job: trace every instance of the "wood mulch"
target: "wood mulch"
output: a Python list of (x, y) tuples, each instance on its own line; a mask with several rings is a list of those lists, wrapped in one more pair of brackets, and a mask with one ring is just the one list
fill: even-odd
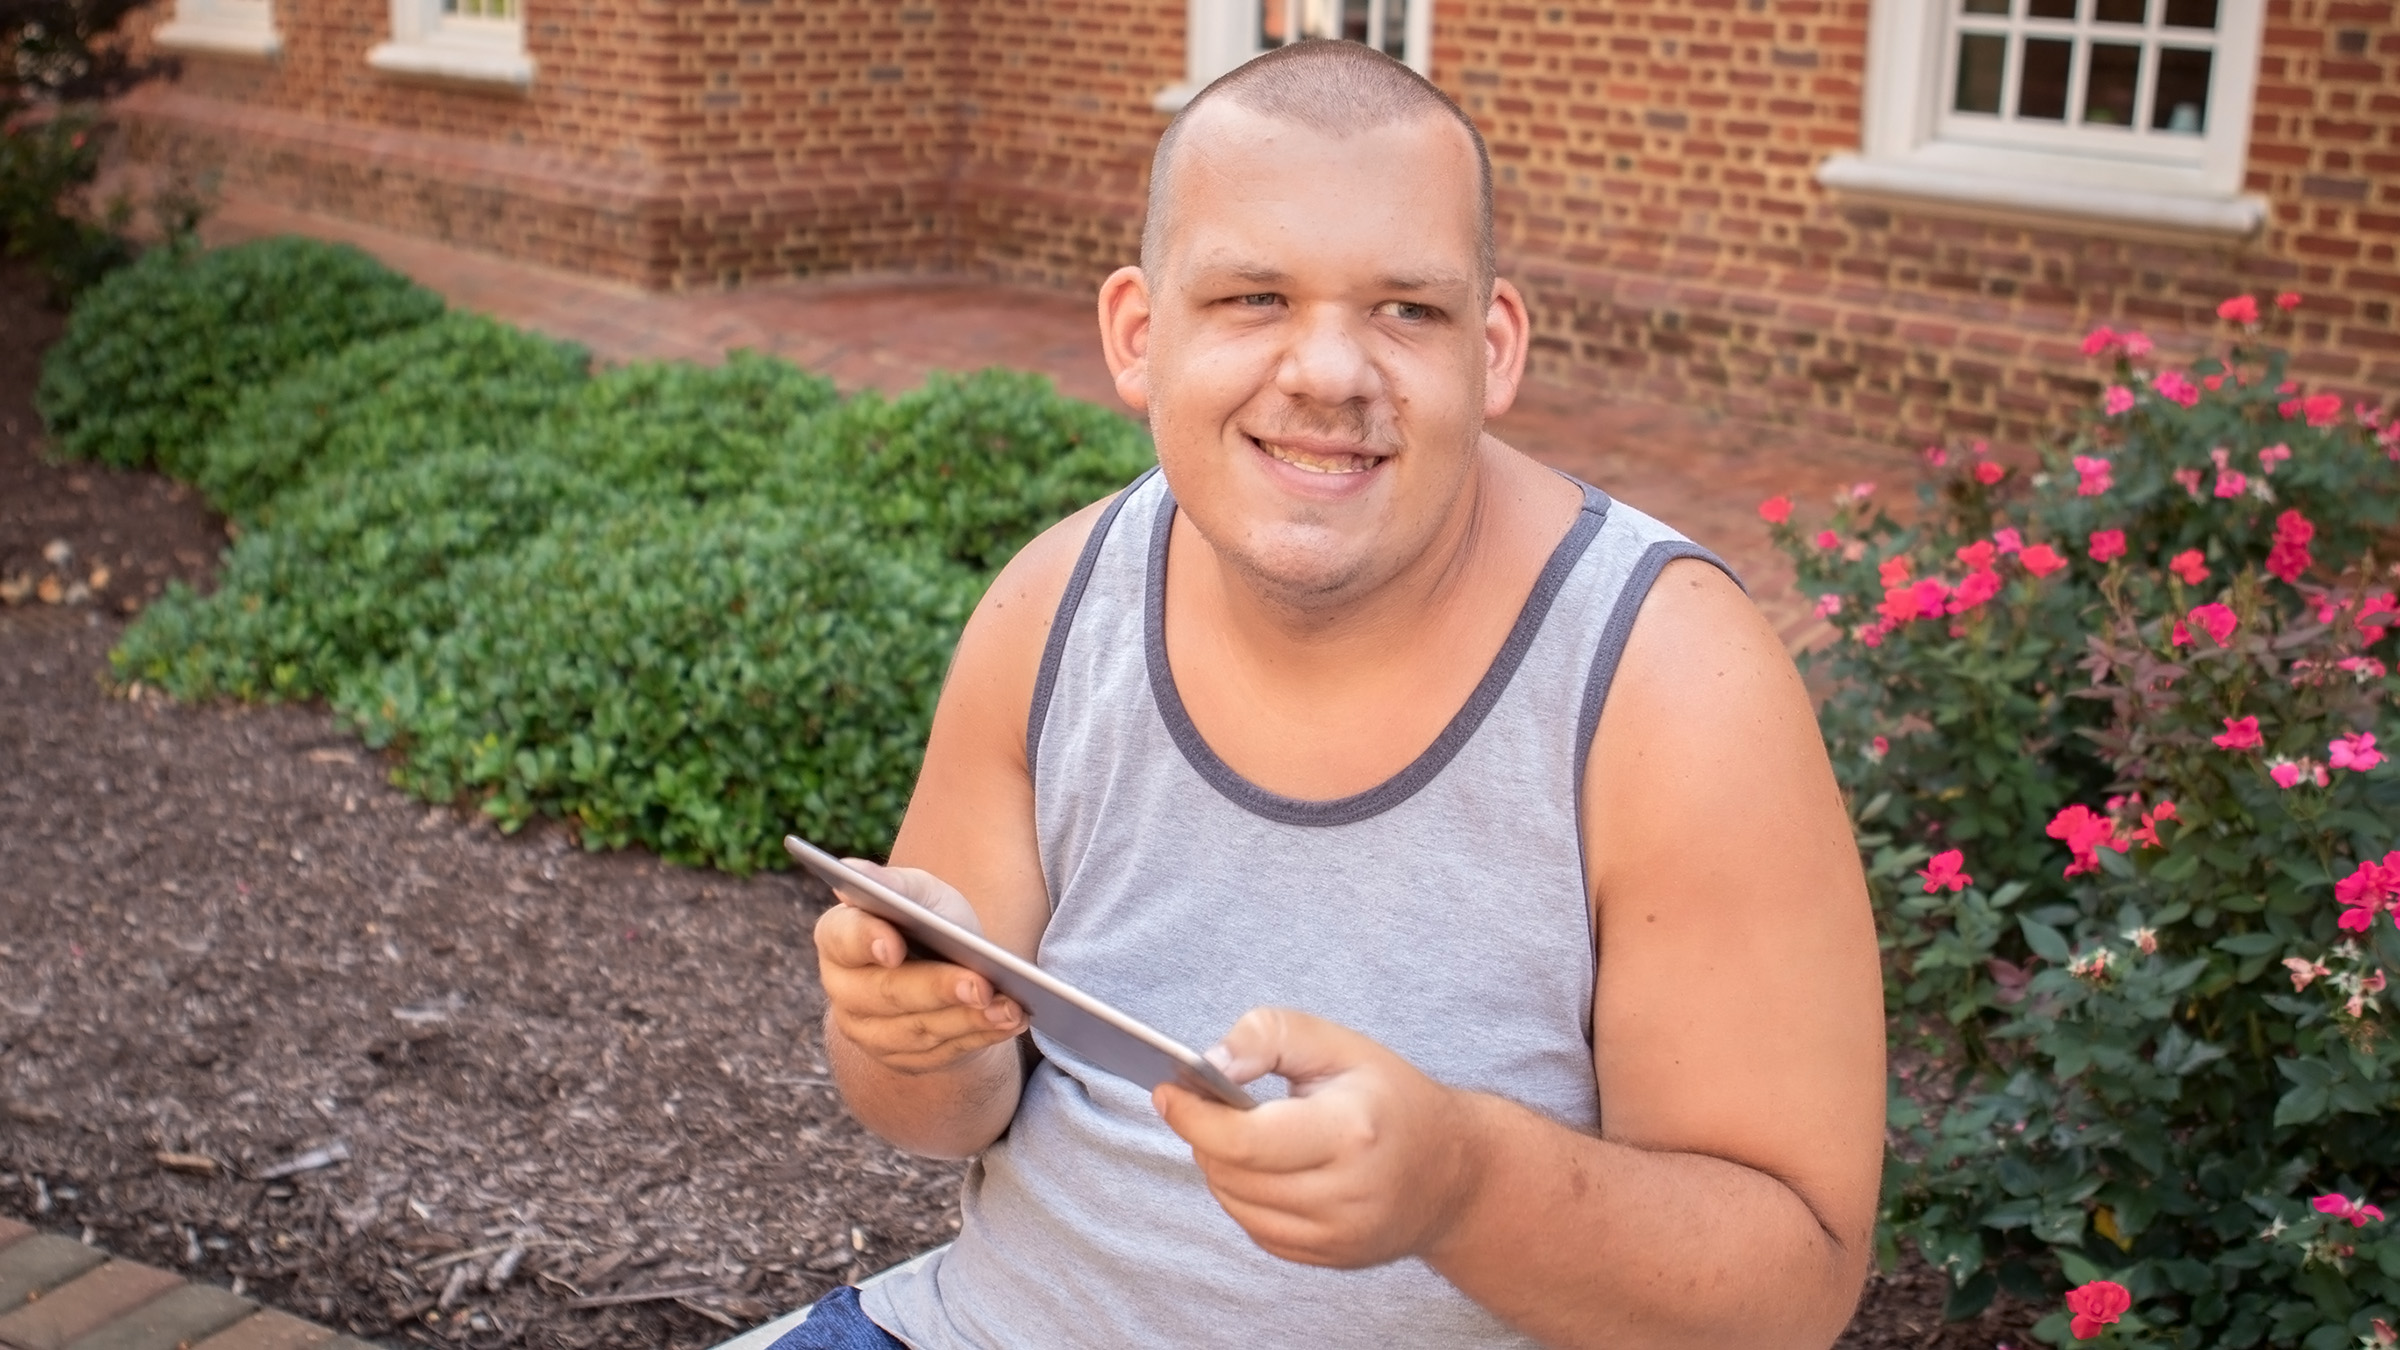
[[(21, 269), (0, 267), (0, 588), (0, 732), (0, 1211), (386, 1343), (514, 1347), (699, 1347), (943, 1240), (955, 1229), (960, 1168), (901, 1155), (852, 1122), (824, 1076), (810, 926), (826, 896), (792, 876), (733, 877), (667, 866), (641, 852), (589, 856), (550, 827), (504, 838), (472, 814), (427, 805), (386, 786), (384, 767), (318, 707), (183, 707), (110, 689), (105, 654), (129, 615), (173, 578), (205, 583), (225, 530), (191, 492), (154, 475), (45, 463), (31, 395), (40, 353), (61, 328)], [(2025, 1309), (1942, 1325), (1942, 1278), (1914, 1261), (1875, 1281), (1843, 1347), (1977, 1350), (2019, 1340)]]

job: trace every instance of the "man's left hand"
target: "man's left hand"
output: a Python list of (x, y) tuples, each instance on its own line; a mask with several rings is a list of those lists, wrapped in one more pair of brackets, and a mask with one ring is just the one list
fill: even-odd
[(1154, 1090), (1153, 1104), (1171, 1128), (1189, 1144), (1217, 1200), (1259, 1247), (1281, 1258), (1322, 1267), (1361, 1268), (1424, 1253), (1438, 1245), (1475, 1189), (1478, 1116), (1471, 1096), (1436, 1083), (1387, 1048), (1352, 1030), (1296, 1011), (1263, 1007), (1246, 1014), (1208, 1057), (1238, 1083), (1275, 1073), (1290, 1081), (1290, 1096), (1246, 1111), (1228, 1107), (1169, 1083)]

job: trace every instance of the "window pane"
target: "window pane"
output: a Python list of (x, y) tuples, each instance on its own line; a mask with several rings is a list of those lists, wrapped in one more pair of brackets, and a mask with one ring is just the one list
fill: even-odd
[(1367, 42), (1369, 37), (1368, 28), (1369, 17), (1367, 0), (1347, 0), (1342, 9), (1340, 37), (1362, 43)]
[(2094, 43), (2091, 49), (2083, 122), (2088, 125), (2132, 126), (2134, 122), (2134, 101), (2138, 84), (2141, 48), (2133, 45)]
[(1300, 0), (1262, 0), (1260, 8), (1261, 17), (1260, 44), (1262, 48), (1274, 48), (1285, 44), (1286, 40), (1288, 11), (1291, 6), (1297, 4)]
[(2214, 29), (2217, 24), (2218, 0), (2166, 0), (2163, 21), (2166, 26), (2206, 29)]
[(1382, 51), (1396, 59), (1404, 59), (1407, 9), (1409, 0), (1385, 0), (1384, 11), (1384, 31), (1381, 43)]
[(2006, 16), (2009, 12), (2009, 0), (1964, 0), (1963, 12), (1970, 15), (1997, 15)]
[(2146, 0), (2097, 0), (2095, 16), (2095, 21), (2105, 23), (2119, 23), (2139, 25), (2145, 22)]
[(2212, 54), (2206, 51), (2165, 48), (2159, 54), (2160, 63), (2152, 124), (2153, 129), (2196, 135), (2204, 133), (2209, 90)]
[(2077, 0), (2029, 0), (2028, 17), (2073, 20), (2076, 16)]
[(2073, 45), (2068, 39), (2029, 39), (2024, 42), (2023, 64), (2018, 93), (2018, 113), (2021, 118), (2061, 121), (2065, 119)]
[(1954, 107), (1956, 111), (1995, 114), (2000, 112), (2007, 41), (2005, 35), (1965, 34), (1961, 39)]

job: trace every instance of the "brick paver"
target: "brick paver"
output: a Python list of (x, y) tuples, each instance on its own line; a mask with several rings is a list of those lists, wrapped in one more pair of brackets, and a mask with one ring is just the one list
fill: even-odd
[(24, 1305), (29, 1297), (50, 1291), (101, 1265), (107, 1259), (102, 1252), (64, 1237), (46, 1234), (21, 1238), (0, 1250), (0, 1314), (10, 1314)]
[(59, 1350), (180, 1285), (179, 1276), (131, 1262), (109, 1261), (0, 1317), (0, 1345), (16, 1350)]
[(193, 1350), (318, 1350), (336, 1338), (332, 1330), (272, 1309), (264, 1309), (194, 1344)]
[(30, 1235), (35, 1231), (29, 1226), (0, 1216), (0, 1247), (4, 1247)]
[[(210, 1284), (182, 1284), (119, 1316), (68, 1343), (64, 1350), (174, 1350), (193, 1345), (242, 1321), (257, 1309), (256, 1303)], [(29, 1346), (25, 1350), (48, 1350), (44, 1347)]]

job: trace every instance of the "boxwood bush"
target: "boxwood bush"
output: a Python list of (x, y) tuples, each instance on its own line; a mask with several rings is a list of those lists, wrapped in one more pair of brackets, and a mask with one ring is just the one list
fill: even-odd
[(359, 340), (427, 323), (443, 312), (443, 301), (354, 248), (295, 238), (276, 238), (214, 251), (165, 246), (112, 273), (77, 299), (64, 337), (47, 354), (36, 398), (59, 454), (129, 467), (155, 463), (170, 472), (190, 473), (200, 444), (217, 429), (240, 396), (309, 359)]
[(175, 587), (128, 629), (112, 658), (120, 675), (186, 699), (325, 700), (394, 757), (395, 780), (434, 800), (472, 800), (508, 830), (544, 813), (568, 820), (592, 848), (642, 843), (674, 859), (741, 869), (780, 864), (779, 835), (796, 827), (832, 846), (880, 854), (900, 819), (956, 632), (993, 571), (1044, 526), (1129, 481), (1151, 461), (1146, 435), (1125, 418), (1058, 396), (1042, 378), (1007, 372), (935, 377), (916, 392), (840, 400), (826, 380), (767, 357), (738, 352), (720, 366), (644, 362), (586, 377), (582, 352), (472, 316), (454, 315), (326, 351), (247, 394), (180, 465), (247, 527), (227, 553), (213, 594)]

